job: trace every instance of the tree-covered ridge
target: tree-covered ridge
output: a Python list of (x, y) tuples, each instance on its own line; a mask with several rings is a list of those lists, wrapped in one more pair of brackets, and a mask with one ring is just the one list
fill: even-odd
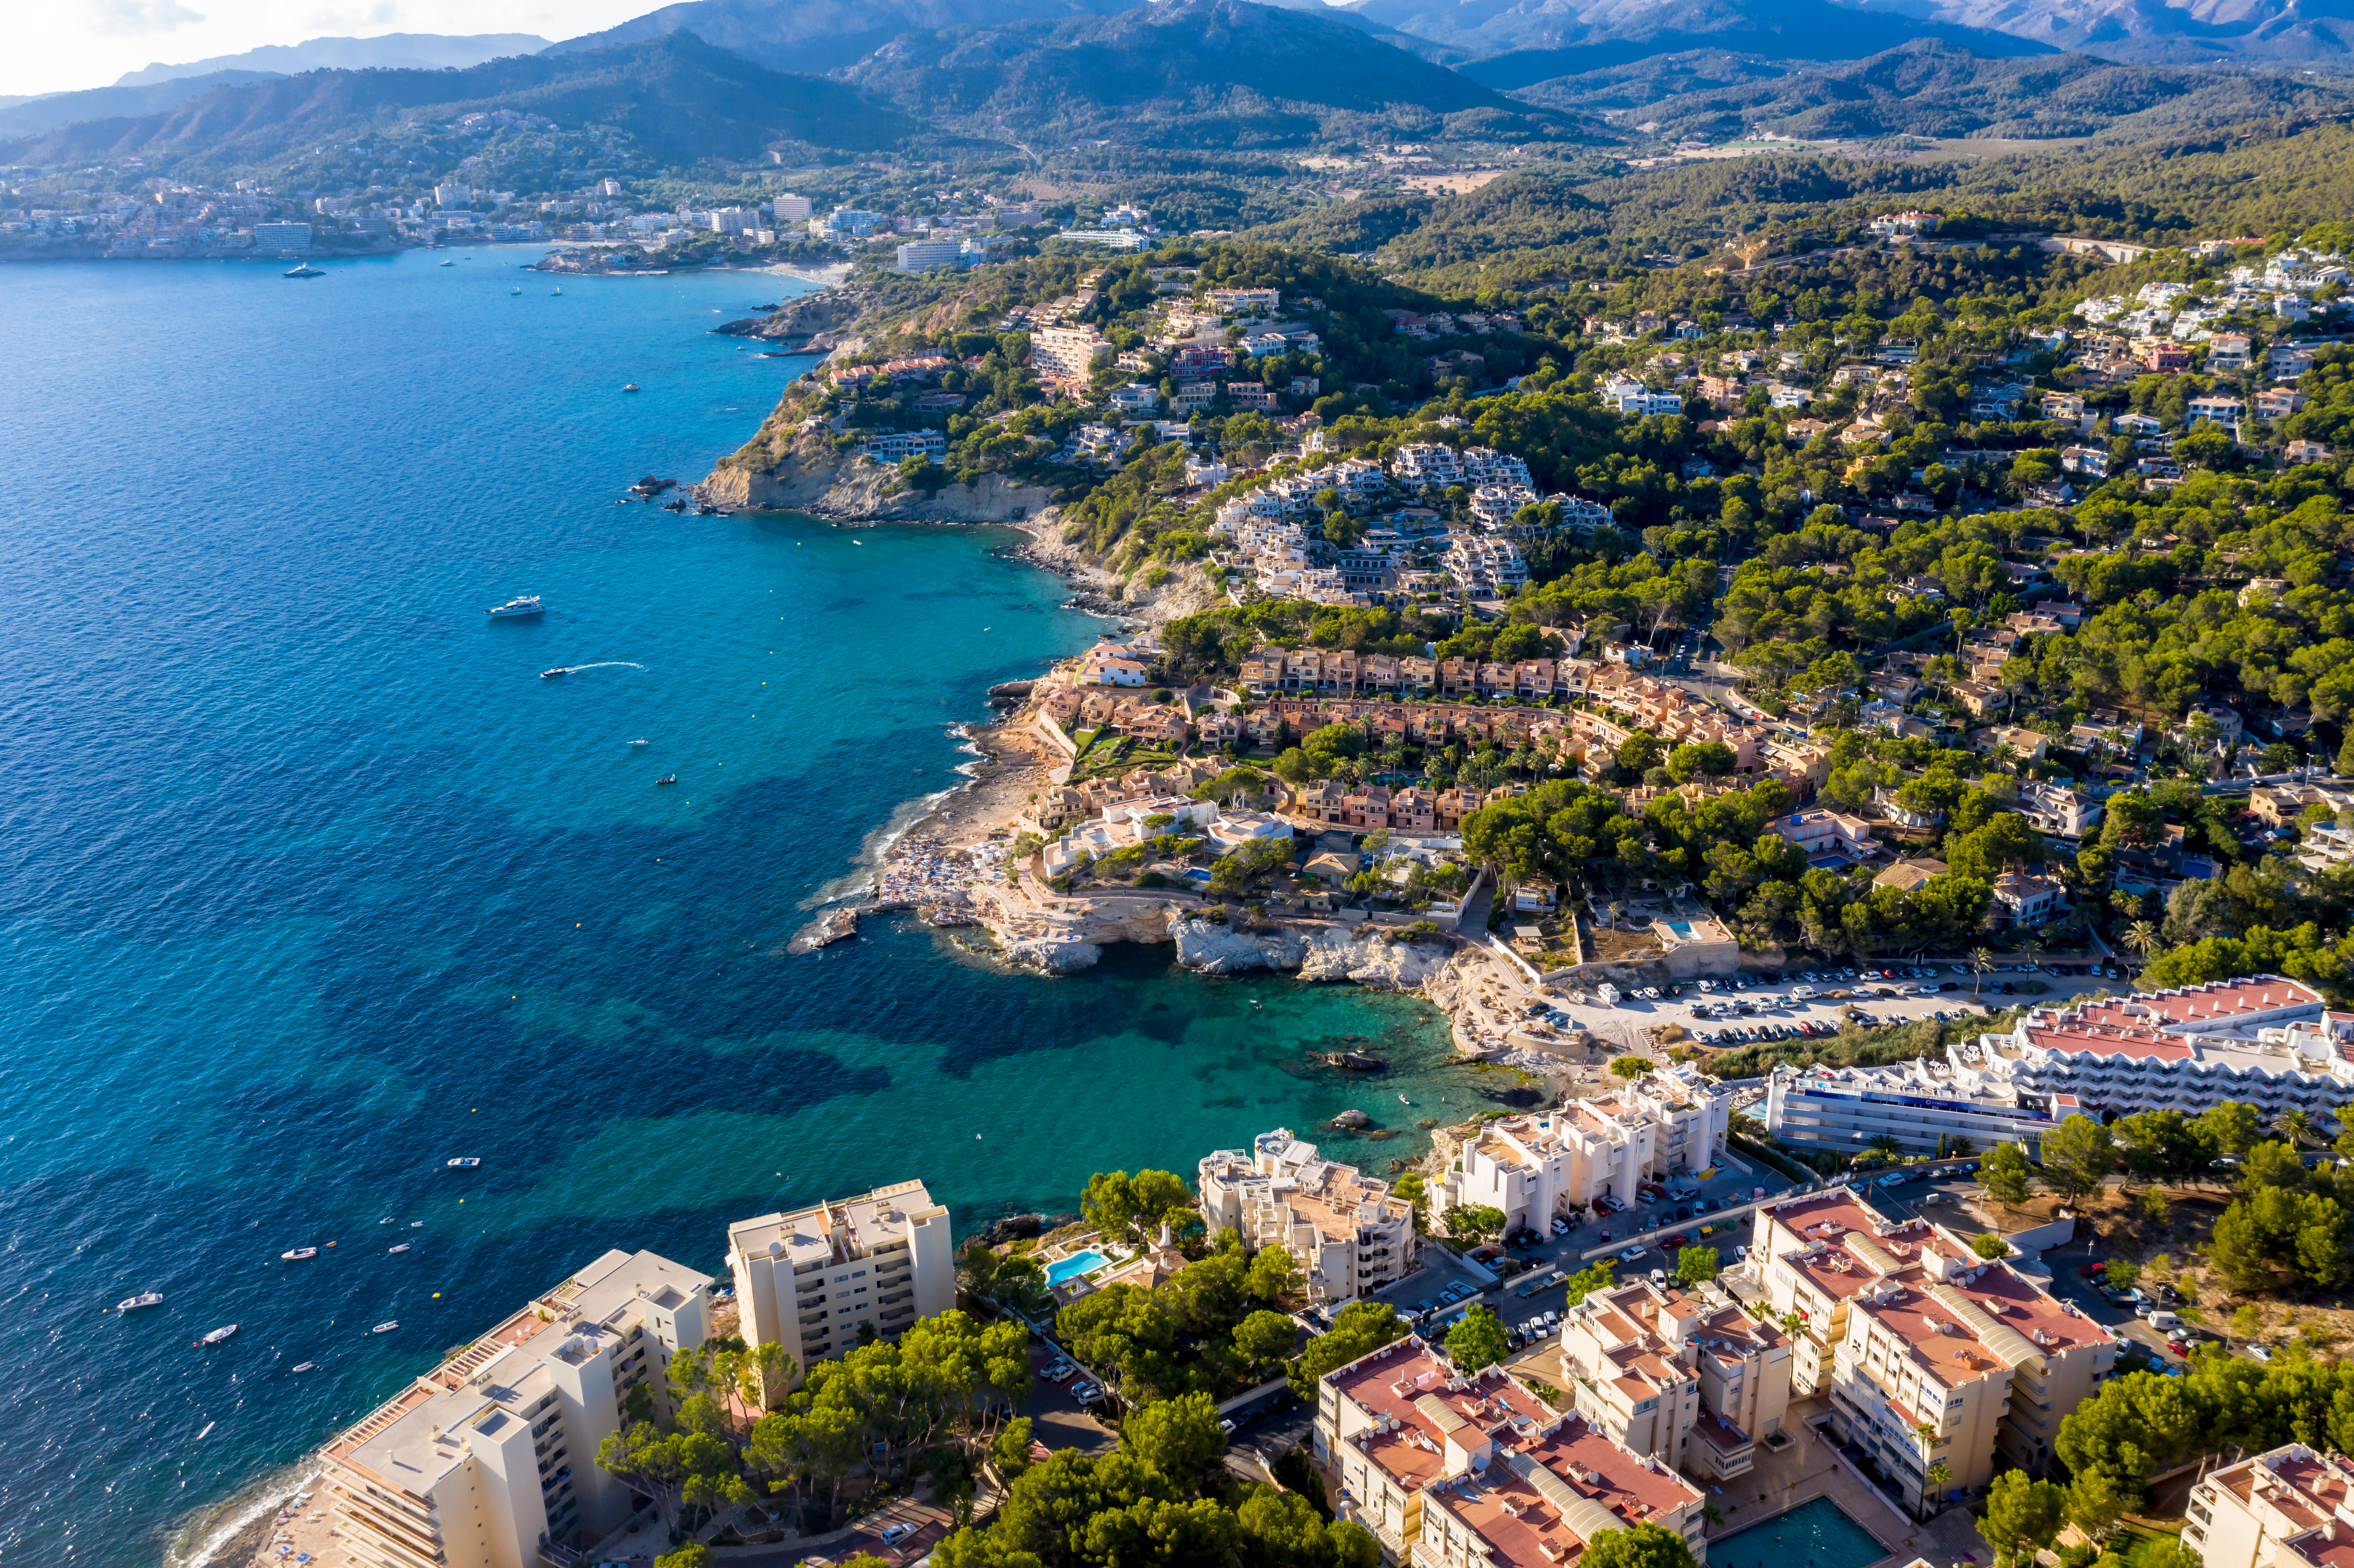
[(87, 122), (0, 147), (11, 163), (52, 164), (132, 156), (196, 171), (267, 166), (321, 141), (383, 133), (407, 121), (451, 119), (477, 110), (502, 109), (545, 116), (568, 128), (596, 124), (628, 136), (647, 158), (664, 164), (690, 164), (710, 156), (752, 160), (779, 140), (805, 147), (865, 151), (896, 144), (919, 129), (916, 122), (853, 87), (813, 77), (783, 75), (704, 43), (690, 34), (674, 34), (644, 43), (582, 54), (509, 57), (460, 70), (320, 71), (225, 86), (156, 115)]
[[(2312, 115), (2341, 110), (2349, 101), (2345, 88), (2331, 80), (2129, 65), (2083, 54), (1995, 58), (1934, 39), (1916, 39), (1864, 59), (1798, 69), (1639, 101), (1644, 123), (1662, 141), (1734, 139), (1757, 128), (1800, 139), (1866, 140), (1891, 136), (2047, 139), (2094, 136), (2111, 142), (2142, 140), (2162, 127), (2232, 125), (2264, 117)], [(1516, 96), (1566, 109), (1593, 101), (1588, 83), (1572, 79), (1520, 89)]]
[(940, 122), (1030, 137), (1096, 137), (1168, 147), (1264, 147), (1380, 135), (1455, 132), (1518, 139), (1584, 138), (1567, 115), (1523, 105), (1335, 17), (1233, 0), (1172, 0), (1098, 18), (1005, 24), (901, 36), (850, 71), (851, 79)]
[(2296, 233), (2354, 210), (2354, 127), (2294, 121), (2254, 121), (2161, 136), (2129, 145), (1950, 160), (1861, 160), (1811, 154), (1681, 164), (1650, 170), (1527, 169), (1459, 196), (1383, 196), (1326, 207), (1253, 231), (1244, 238), (1352, 252), (1373, 249), (1422, 282), (1457, 281), (1460, 267), (1491, 286), (1566, 281), (1661, 253), (1698, 260), (1741, 246), (1738, 266), (1855, 244), (1872, 213), (1913, 206), (1983, 215), (1988, 232), (2042, 231), (2167, 244), (2232, 235)]

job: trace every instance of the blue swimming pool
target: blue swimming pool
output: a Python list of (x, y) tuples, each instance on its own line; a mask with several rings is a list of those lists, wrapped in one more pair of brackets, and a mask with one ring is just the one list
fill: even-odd
[(1709, 1541), (1707, 1552), (1710, 1568), (1862, 1568), (1890, 1554), (1889, 1551), (1829, 1498), (1819, 1498), (1732, 1534)]
[(1688, 921), (1668, 921), (1666, 926), (1680, 938), (1688, 940), (1691, 938), (1691, 927)]
[(1049, 1286), (1058, 1287), (1074, 1278), (1106, 1266), (1110, 1261), (1099, 1252), (1089, 1248), (1050, 1264), (1045, 1270)]

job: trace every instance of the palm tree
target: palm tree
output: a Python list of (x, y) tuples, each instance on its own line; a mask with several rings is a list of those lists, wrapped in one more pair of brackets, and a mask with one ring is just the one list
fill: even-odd
[(1972, 949), (1968, 961), (1974, 976), (1972, 990), (1973, 1000), (1977, 997), (1983, 975), (1994, 967), (1992, 955), (1987, 948), (1980, 946)]
[(2122, 936), (2123, 943), (2146, 959), (2160, 939), (2159, 928), (2148, 919), (2137, 919), (2126, 927)]
[(2318, 1147), (2320, 1140), (2312, 1116), (2301, 1109), (2291, 1108), (2281, 1113), (2274, 1118), (2274, 1126), (2285, 1134), (2293, 1149), (2302, 1149), (2309, 1141)]

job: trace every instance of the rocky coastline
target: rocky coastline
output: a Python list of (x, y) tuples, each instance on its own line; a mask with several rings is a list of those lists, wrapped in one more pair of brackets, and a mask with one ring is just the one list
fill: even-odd
[[(1495, 959), (1484, 948), (1454, 936), (1406, 940), (1390, 928), (1313, 919), (1243, 924), (1235, 913), (1185, 896), (1108, 889), (1098, 895), (1058, 895), (1006, 853), (1027, 802), (1067, 774), (1067, 750), (1029, 706), (1035, 682), (1003, 682), (985, 694), (997, 721), (965, 732), (977, 757), (963, 768), (967, 782), (941, 795), (887, 847), (861, 893), (811, 922), (789, 947), (802, 954), (854, 936), (859, 911), (913, 910), (930, 926), (974, 927), (946, 939), (976, 957), (1046, 976), (1070, 976), (1095, 965), (1111, 942), (1171, 944), (1175, 964), (1206, 974), (1288, 973), (1307, 984), (1341, 981), (1426, 997), (1449, 1016), (1458, 1054), (1554, 1077), (1574, 1071), (1571, 1060), (1496, 1038), (1493, 1022), (1477, 1002)], [(845, 527), (913, 524), (1013, 526), (1030, 537), (1002, 553), (1063, 577), (1072, 593), (1064, 606), (1135, 627), (1152, 626), (1217, 601), (1218, 588), (1199, 573), (1173, 575), (1149, 589), (1125, 582), (1062, 535), (1052, 491), (994, 472), (932, 491), (907, 485), (894, 469), (834, 451), (822, 431), (780, 426), (783, 404), (742, 450), (718, 463), (695, 492), (704, 502), (727, 510), (798, 511)], [(845, 345), (868, 302), (857, 289), (832, 289), (720, 332), (813, 353)]]

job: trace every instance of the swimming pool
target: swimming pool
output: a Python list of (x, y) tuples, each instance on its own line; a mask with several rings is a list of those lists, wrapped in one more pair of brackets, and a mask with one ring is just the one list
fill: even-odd
[(1682, 939), (1689, 940), (1691, 937), (1691, 927), (1689, 922), (1678, 920), (1666, 922), (1668, 928)]
[(1046, 1278), (1050, 1287), (1058, 1287), (1072, 1279), (1104, 1266), (1110, 1261), (1098, 1251), (1088, 1249), (1070, 1255), (1051, 1264), (1046, 1267)]
[(1861, 1568), (1890, 1554), (1882, 1544), (1829, 1498), (1819, 1498), (1793, 1510), (1707, 1543), (1709, 1568)]

